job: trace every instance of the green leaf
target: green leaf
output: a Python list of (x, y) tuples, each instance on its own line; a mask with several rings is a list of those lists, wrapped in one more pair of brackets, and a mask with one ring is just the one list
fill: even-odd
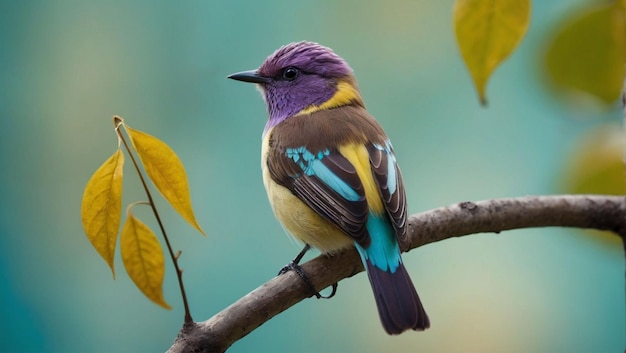
[(587, 9), (577, 16), (571, 18), (561, 25), (548, 48), (545, 58), (545, 64), (548, 74), (555, 86), (565, 91), (584, 92), (593, 96), (608, 104), (612, 103), (619, 98), (624, 80), (624, 65), (626, 56), (625, 12), (622, 2), (615, 1), (608, 4), (596, 5)]
[(495, 68), (499, 65), (508, 57), (521, 41), (527, 30), (530, 18), (530, 0), (456, 0), (454, 7), (454, 25), (457, 42), (463, 58), (474, 81), (482, 105), (486, 105), (486, 87), (487, 81)]

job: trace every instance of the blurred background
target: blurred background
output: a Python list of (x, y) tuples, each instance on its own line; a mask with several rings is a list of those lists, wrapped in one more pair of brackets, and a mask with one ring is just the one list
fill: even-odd
[[(410, 214), (462, 201), (570, 192), (571, 170), (581, 170), (577, 157), (591, 141), (602, 144), (609, 139), (596, 131), (620, 132), (621, 110), (617, 103), (608, 106), (565, 99), (548, 88), (542, 68), (542, 57), (555, 29), (568, 15), (593, 2), (586, 0), (534, 1), (529, 31), (512, 57), (496, 70), (487, 87), (488, 108), (481, 107), (455, 43), (452, 21), (452, 1), (224, 1), (153, 2), (149, 1), (67, 1), (3, 1), (0, 5), (0, 160), (2, 164), (0, 184), (0, 352), (154, 352), (168, 349), (182, 324), (183, 310), (172, 265), (166, 262), (165, 297), (174, 310), (166, 311), (146, 299), (125, 274), (118, 254), (116, 279), (85, 237), (80, 221), (80, 204), (86, 180), (117, 147), (111, 116), (120, 114), (130, 126), (158, 137), (173, 148), (186, 166), (196, 215), (208, 237), (197, 234), (161, 199), (157, 200), (175, 248), (184, 251), (180, 261), (194, 320), (205, 320), (272, 277), (301, 249), (283, 233), (267, 202), (260, 171), (260, 142), (266, 116), (262, 100), (254, 87), (225, 79), (228, 74), (258, 67), (267, 56), (284, 43), (306, 39), (330, 46), (354, 68), (368, 109), (381, 122), (394, 144), (407, 186)], [(624, 254), (617, 237), (568, 229), (533, 229), (474, 235), (424, 246), (403, 257), (431, 319), (431, 330), (388, 337), (380, 325), (367, 279), (364, 273), (341, 282), (337, 296), (331, 300), (306, 300), (276, 317), (231, 347), (231, 352), (453, 352), (622, 352), (625, 338)], [(125, 165), (124, 204), (146, 199), (129, 164)], [(144, 222), (154, 226), (147, 208), (136, 213)]]

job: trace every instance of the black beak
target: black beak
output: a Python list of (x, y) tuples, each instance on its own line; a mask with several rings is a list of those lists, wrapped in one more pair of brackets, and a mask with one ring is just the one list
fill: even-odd
[(256, 70), (251, 70), (249, 71), (245, 71), (232, 74), (226, 77), (228, 78), (240, 81), (253, 83), (262, 84), (268, 83), (272, 80), (270, 78), (259, 75)]

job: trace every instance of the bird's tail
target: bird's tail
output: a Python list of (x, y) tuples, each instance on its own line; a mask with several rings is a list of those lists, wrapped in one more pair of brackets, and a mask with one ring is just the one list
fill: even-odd
[(424, 330), (430, 327), (430, 322), (412, 282), (401, 260), (393, 273), (388, 269), (385, 271), (372, 264), (369, 259), (363, 259), (373, 291), (382, 324), (388, 334), (399, 334), (408, 329), (417, 330)]

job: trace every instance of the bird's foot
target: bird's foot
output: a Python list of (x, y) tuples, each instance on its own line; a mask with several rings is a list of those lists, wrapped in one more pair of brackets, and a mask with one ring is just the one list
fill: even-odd
[(311, 292), (316, 298), (321, 299), (329, 299), (333, 297), (336, 293), (338, 285), (339, 284), (335, 283), (331, 286), (332, 290), (330, 294), (326, 296), (321, 294), (316, 290), (311, 281), (304, 271), (300, 265), (293, 261), (292, 261), (281, 269), (277, 275), (282, 275), (290, 271), (294, 271), (302, 280), (309, 288)]
[(302, 268), (299, 263), (304, 255), (311, 247), (307, 244), (306, 244), (303, 250), (288, 264), (281, 269), (278, 274), (279, 276), (284, 274), (290, 271), (294, 271), (303, 281), (309, 288), (311, 292), (316, 298), (321, 299), (329, 299), (333, 297), (336, 293), (336, 291), (338, 286), (337, 282), (333, 284), (331, 293), (327, 296), (322, 295), (316, 290), (311, 281)]

